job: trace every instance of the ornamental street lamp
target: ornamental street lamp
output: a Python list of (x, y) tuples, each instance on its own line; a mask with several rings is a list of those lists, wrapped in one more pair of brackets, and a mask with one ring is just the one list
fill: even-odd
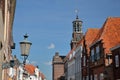
[(25, 79), (29, 76), (28, 75), (25, 69), (26, 59), (27, 59), (29, 55), (29, 51), (32, 44), (31, 42), (27, 40), (28, 36), (27, 34), (24, 35), (24, 39), (21, 43), (20, 41), (21, 54), (21, 57), (22, 55), (24, 59), (23, 62), (23, 71), (24, 69), (23, 76), (23, 80), (27, 80)]
[(24, 39), (21, 43), (20, 41), (21, 52), (21, 56), (25, 57), (24, 58), (23, 63), (25, 66), (26, 60), (27, 59), (29, 55), (29, 51), (32, 44), (31, 42), (27, 40), (28, 36), (27, 34), (24, 35)]

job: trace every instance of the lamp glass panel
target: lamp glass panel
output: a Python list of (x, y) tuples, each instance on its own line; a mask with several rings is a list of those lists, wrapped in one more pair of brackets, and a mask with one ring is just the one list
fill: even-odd
[(31, 44), (29, 43), (22, 43), (20, 44), (21, 50), (21, 55), (24, 56), (28, 56), (29, 54), (29, 52)]

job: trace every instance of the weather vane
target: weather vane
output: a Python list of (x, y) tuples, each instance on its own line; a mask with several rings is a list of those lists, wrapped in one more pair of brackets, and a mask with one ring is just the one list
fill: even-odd
[(79, 13), (78, 9), (75, 9), (76, 17), (77, 20), (78, 18), (78, 11)]

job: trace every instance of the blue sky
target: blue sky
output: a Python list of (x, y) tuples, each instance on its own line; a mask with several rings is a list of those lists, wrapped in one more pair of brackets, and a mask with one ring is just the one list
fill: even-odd
[(19, 42), (23, 40), (23, 35), (27, 33), (28, 33), (29, 37), (28, 40), (32, 42), (32, 44), (29, 57), (29, 63), (31, 63), (35, 65), (39, 65), (40, 70), (44, 73), (47, 78), (47, 80), (52, 80), (52, 67), (50, 64), (55, 53), (55, 52), (59, 52), (62, 55), (67, 55), (70, 49), (70, 42), (72, 38), (72, 21), (75, 20), (76, 16), (75, 10), (78, 9), (79, 11), (78, 16), (79, 14), (79, 18), (83, 21), (83, 30), (84, 34), (85, 32), (88, 28), (98, 28), (102, 27), (103, 24), (107, 17), (111, 17), (109, 16), (116, 17), (120, 17), (120, 0), (17, 0), (15, 15), (14, 23), (13, 28), (13, 33), (14, 41), (16, 44), (16, 49), (13, 50), (13, 53), (15, 56), (16, 54), (20, 61), (22, 58), (20, 55), (20, 51)]

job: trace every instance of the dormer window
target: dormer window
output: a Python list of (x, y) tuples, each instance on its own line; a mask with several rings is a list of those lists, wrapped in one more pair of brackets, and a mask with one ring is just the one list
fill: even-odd
[(100, 49), (98, 45), (96, 48), (96, 58), (97, 60), (100, 59)]
[(116, 55), (115, 58), (115, 66), (118, 67), (119, 67), (119, 55)]
[(94, 56), (94, 49), (92, 49), (91, 52), (91, 60), (93, 63), (95, 59)]

